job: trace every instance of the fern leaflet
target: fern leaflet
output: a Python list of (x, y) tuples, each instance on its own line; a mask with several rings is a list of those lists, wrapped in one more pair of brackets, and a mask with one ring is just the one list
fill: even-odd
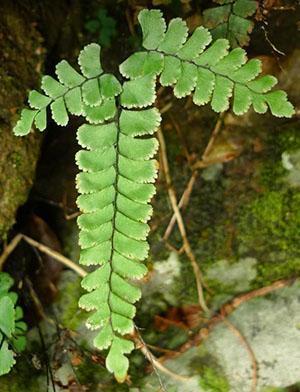
[(0, 376), (8, 373), (16, 362), (15, 359), (15, 354), (24, 350), (26, 345), (26, 339), (24, 335), (27, 329), (27, 325), (22, 321), (23, 315), (22, 307), (16, 306), (16, 304), (18, 297), (16, 293), (11, 291), (10, 290), (13, 284), (13, 279), (6, 273), (0, 271)]
[(116, 95), (120, 93), (120, 85), (116, 78), (110, 74), (104, 74), (102, 68), (100, 61), (100, 46), (96, 44), (89, 44), (81, 52), (78, 58), (78, 62), (81, 70), (81, 74), (76, 71), (67, 61), (63, 60), (57, 64), (56, 69), (57, 80), (50, 76), (46, 75), (42, 77), (41, 86), (44, 94), (34, 90), (30, 92), (28, 101), (31, 109), (26, 108), (22, 110), (20, 119), (17, 123), (14, 129), (15, 134), (21, 136), (25, 135), (29, 133), (34, 122), (37, 129), (44, 132), (47, 122), (47, 108), (50, 107), (53, 120), (59, 125), (67, 125), (69, 118), (68, 113), (76, 115), (82, 115), (89, 119), (91, 111), (93, 113), (98, 110), (92, 108), (100, 105), (112, 107), (111, 101)]
[[(142, 10), (139, 15), (139, 19), (143, 32), (143, 45), (147, 52), (141, 52), (133, 54), (119, 67), (123, 76), (133, 79), (155, 75), (160, 75), (160, 83), (164, 86), (172, 86), (176, 97), (181, 98), (193, 93), (193, 100), (196, 105), (203, 105), (210, 102), (213, 110), (219, 113), (228, 109), (231, 96), (233, 95), (233, 112), (238, 115), (245, 113), (252, 104), (256, 112), (265, 113), (269, 107), (273, 115), (280, 117), (291, 117), (294, 112), (293, 106), (288, 102), (286, 92), (279, 90), (271, 90), (278, 81), (274, 76), (267, 75), (258, 77), (261, 72), (261, 63), (257, 58), (247, 61), (246, 52), (241, 48), (235, 48), (229, 52), (229, 42), (225, 39), (220, 39), (210, 44), (212, 39), (208, 30), (199, 26), (189, 38), (187, 25), (183, 20), (178, 18), (171, 20), (167, 28), (164, 20), (159, 10)], [(151, 26), (158, 26), (155, 30)]]
[(213, 39), (224, 38), (228, 39), (232, 47), (236, 47), (248, 45), (250, 40), (249, 35), (252, 32), (254, 25), (253, 21), (248, 18), (253, 16), (257, 8), (258, 2), (254, 0), (214, 0), (221, 5), (220, 6), (205, 10), (203, 13), (204, 22), (204, 26), (210, 29)]

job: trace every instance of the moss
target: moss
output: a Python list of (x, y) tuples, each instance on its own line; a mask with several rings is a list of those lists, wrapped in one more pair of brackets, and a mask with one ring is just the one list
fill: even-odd
[(287, 171), (282, 164), (282, 152), (288, 151), (291, 153), (300, 149), (300, 142), (299, 127), (288, 125), (287, 126), (280, 128), (278, 132), (273, 133), (267, 136), (266, 143), (266, 149), (264, 152), (264, 160), (260, 170), (259, 179), (260, 183), (268, 189), (279, 189), (283, 184)]
[(71, 271), (64, 272), (63, 280), (60, 282), (59, 295), (57, 299), (57, 304), (58, 310), (57, 312), (60, 316), (60, 321), (63, 326), (72, 330), (76, 330), (80, 326), (83, 324), (86, 319), (86, 314), (78, 308), (78, 301), (80, 297), (83, 293), (83, 291), (80, 285), (80, 278), (76, 274)]
[[(286, 218), (288, 211), (286, 211), (286, 205), (290, 208), (290, 204), (285, 204), (290, 201), (289, 195), (284, 193), (271, 191), (264, 194), (260, 195), (247, 205), (242, 208), (241, 215), (238, 222), (238, 238), (243, 248), (250, 249), (255, 249), (257, 253), (263, 251), (267, 245), (270, 249), (270, 250), (275, 249), (279, 251), (287, 251), (292, 243), (296, 233), (292, 231), (294, 225), (288, 220)], [(266, 244), (266, 239), (270, 238), (270, 245)]]
[(0, 381), (0, 388), (1, 392), (19, 392), (23, 391), (32, 392), (39, 392), (43, 389), (39, 381), (39, 376), (41, 376), (41, 371), (37, 371), (28, 361), (21, 357), (17, 359), (17, 363), (9, 374), (4, 376), (1, 376)]
[(212, 392), (229, 392), (229, 385), (227, 379), (216, 371), (211, 368), (206, 367), (204, 371), (200, 380), (200, 386), (205, 390), (203, 391)]
[[(221, 174), (211, 181), (205, 181), (200, 175), (196, 182), (187, 209), (183, 212), (190, 243), (204, 275), (220, 260), (228, 260), (229, 265), (237, 262), (243, 257), (254, 257), (257, 261), (257, 275), (252, 281), (249, 290), (270, 284), (276, 280), (300, 275), (300, 252), (297, 235), (300, 225), (300, 198), (297, 188), (291, 188), (285, 180), (287, 172), (282, 165), (282, 152), (300, 149), (300, 134), (298, 129), (285, 127), (270, 133), (258, 132), (263, 148), (257, 154), (251, 149), (235, 160), (225, 165)], [(185, 256), (181, 254), (181, 277), (175, 283), (179, 304), (196, 303), (197, 295), (193, 271), (189, 261)], [(157, 245), (170, 219), (171, 209), (167, 219), (163, 219), (166, 215), (166, 208), (169, 204), (164, 186), (159, 183), (159, 193), (155, 202), (155, 217), (154, 222), (158, 227), (152, 238), (152, 249), (158, 249)], [(172, 162), (172, 174), (177, 194), (180, 195), (189, 179), (189, 171), (179, 164), (178, 148), (171, 146), (169, 162)], [(235, 285), (230, 286), (213, 279), (206, 280), (212, 292), (211, 296), (206, 292), (208, 300), (220, 295), (227, 297), (236, 293)], [(183, 243), (177, 228), (175, 228), (169, 242), (179, 249)], [(162, 259), (161, 254), (167, 250), (162, 246), (153, 260)]]
[(264, 158), (260, 166), (257, 177), (257, 183), (264, 189), (261, 194), (252, 195), (252, 200), (240, 209), (237, 227), (239, 247), (242, 252), (253, 252), (259, 259), (257, 285), (268, 284), (275, 280), (299, 275), (300, 268), (300, 253), (298, 235), (300, 224), (300, 196), (297, 187), (290, 187), (286, 179), (288, 172), (282, 165), (282, 154), (286, 151), (291, 153), (300, 149), (300, 140), (299, 127), (288, 125), (268, 135), (266, 139), (266, 146), (263, 154)]
[(22, 107), (27, 88), (35, 86), (39, 77), (44, 55), (41, 49), (41, 36), (30, 19), (29, 14), (25, 16), (15, 4), (4, 1), (0, 17), (0, 34), (2, 38), (0, 42), (0, 51), (5, 59), (0, 66), (0, 136), (1, 140), (0, 149), (0, 240), (6, 238), (7, 232), (14, 222), (17, 208), (26, 201), (30, 189), (32, 185), (39, 153), (40, 139), (39, 135), (31, 135), (26, 138), (16, 138), (12, 133), (12, 127), (16, 119), (16, 109)]

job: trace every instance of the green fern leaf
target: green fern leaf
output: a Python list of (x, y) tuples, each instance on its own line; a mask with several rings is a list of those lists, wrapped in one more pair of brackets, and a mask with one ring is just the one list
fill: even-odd
[(100, 77), (99, 81), (100, 85), (101, 95), (103, 99), (109, 99), (113, 98), (121, 93), (122, 89), (121, 85), (117, 79), (116, 78), (116, 77), (111, 74), (104, 74)]
[(82, 95), (80, 87), (76, 87), (68, 91), (65, 95), (65, 103), (68, 110), (70, 114), (79, 115), (83, 114), (82, 113)]
[[(69, 113), (83, 115), (88, 123), (78, 127), (77, 139), (82, 148), (75, 156), (80, 172), (75, 179), (79, 194), (77, 204), (82, 213), (78, 218), (80, 253), (80, 264), (91, 267), (82, 281), (82, 286), (87, 292), (80, 298), (79, 306), (90, 313), (86, 323), (87, 327), (98, 332), (93, 342), (97, 349), (107, 349), (106, 367), (121, 382), (125, 380), (129, 364), (127, 356), (135, 347), (129, 336), (134, 330), (135, 302), (140, 299), (141, 291), (131, 280), (143, 278), (148, 269), (142, 263), (147, 257), (149, 249), (147, 239), (152, 208), (149, 203), (155, 192), (154, 184), (157, 174), (157, 162), (153, 158), (158, 148), (158, 142), (153, 136), (160, 124), (161, 116), (156, 108), (150, 107), (156, 100), (155, 86), (158, 79), (163, 86), (173, 86), (175, 95), (179, 98), (192, 94), (194, 103), (200, 106), (210, 102), (214, 111), (220, 112), (228, 109), (232, 96), (233, 113), (244, 114), (252, 106), (259, 113), (265, 113), (269, 107), (273, 115), (291, 117), (294, 109), (283, 91), (272, 90), (277, 81), (273, 76), (260, 76), (262, 66), (259, 60), (247, 60), (245, 51), (239, 47), (229, 52), (229, 41), (223, 38), (213, 42), (208, 30), (199, 26), (189, 38), (186, 23), (178, 18), (171, 21), (167, 27), (159, 10), (142, 10), (138, 16), (143, 34), (143, 46), (145, 50), (132, 55), (120, 65), (120, 73), (127, 79), (121, 84), (114, 75), (103, 73), (100, 60), (100, 47), (95, 44), (88, 45), (80, 53), (78, 61), (81, 74), (63, 60), (57, 67), (58, 81), (49, 76), (42, 78), (42, 88), (45, 95), (35, 92), (30, 94), (30, 104), (34, 110), (25, 109), (14, 131), (18, 134), (25, 134), (29, 132), (34, 122), (41, 131), (46, 127), (46, 107), (50, 105), (54, 120), (59, 124), (67, 124)], [(234, 6), (230, 0), (229, 6), (234, 8), (237, 16), (241, 18), (246, 6), (237, 1)], [(7, 293), (14, 306), (17, 297), (12, 293)]]
[(139, 13), (138, 18), (139, 22), (142, 28), (143, 35), (144, 39), (143, 40), (143, 44), (144, 48), (151, 50), (153, 49), (157, 49), (160, 43), (161, 43), (165, 36), (166, 24), (161, 12), (162, 11), (156, 10), (143, 10)]
[(249, 44), (249, 35), (253, 29), (254, 25), (253, 21), (247, 19), (255, 14), (257, 7), (257, 1), (251, 0), (233, 0), (225, 1), (221, 0), (215, 1), (220, 4), (220, 6), (205, 10), (203, 14), (204, 20), (204, 26), (210, 29), (213, 39), (226, 38), (228, 39), (232, 47), (244, 46)]
[(68, 123), (69, 118), (66, 107), (65, 102), (63, 97), (60, 97), (51, 103), (50, 107), (53, 120), (59, 125), (64, 126)]
[(42, 90), (50, 97), (54, 99), (58, 97), (63, 96), (68, 90), (68, 89), (56, 80), (50, 76), (46, 75), (42, 78), (41, 86)]
[[(21, 136), (29, 133), (33, 124), (41, 131), (46, 130), (47, 118), (47, 107), (50, 106), (51, 110), (51, 116), (56, 123), (63, 126), (67, 124), (69, 120), (68, 112), (71, 114), (79, 115), (83, 114), (89, 121), (96, 123), (101, 122), (113, 117), (115, 113), (113, 98), (121, 92), (121, 86), (117, 79), (112, 75), (103, 73), (100, 61), (100, 46), (96, 44), (89, 44), (79, 54), (78, 61), (82, 74), (78, 72), (65, 60), (61, 61), (56, 67), (57, 80), (50, 76), (46, 75), (42, 77), (41, 87), (45, 94), (39, 92), (34, 90), (29, 94), (29, 106), (35, 110), (24, 109), (21, 114), (21, 118), (14, 128), (14, 133)], [(108, 110), (111, 114), (106, 114)]]
[(30, 131), (32, 127), (36, 114), (37, 116), (38, 110), (23, 109), (21, 113), (20, 120), (19, 120), (14, 128), (14, 132), (16, 136), (22, 136), (27, 135)]
[(91, 123), (95, 124), (99, 124), (111, 119), (115, 116), (116, 111), (116, 107), (114, 99), (106, 99), (99, 105), (92, 107), (88, 105), (83, 104), (83, 114), (87, 120)]
[(63, 60), (57, 64), (56, 67), (56, 74), (60, 82), (61, 83), (66, 86), (70, 88), (72, 88), (84, 83), (85, 79), (85, 78), (76, 71), (66, 60)]
[(123, 84), (123, 90), (121, 94), (121, 103), (124, 107), (129, 108), (142, 107), (146, 107), (154, 103), (155, 99), (155, 78), (151, 75), (147, 75), (128, 81)]
[(22, 309), (18, 306), (16, 306), (17, 299), (18, 297), (16, 293), (9, 291), (13, 284), (12, 278), (6, 273), (0, 272), (0, 376), (9, 373), (9, 372), (15, 363), (15, 353), (23, 351), (26, 345), (26, 339), (24, 335), (27, 330), (26, 324), (22, 321), (23, 315)]
[(122, 63), (120, 67), (120, 71), (123, 76), (127, 78), (134, 79), (138, 77), (149, 75), (154, 76), (162, 72), (163, 66), (163, 55), (159, 53), (155, 52), (137, 52), (130, 56), (126, 61)]
[[(83, 213), (78, 219), (80, 230), (79, 240), (81, 247), (80, 263), (84, 265), (95, 265), (94, 270), (83, 279), (82, 286), (89, 292), (81, 297), (78, 305), (88, 311), (95, 311), (87, 320), (87, 326), (92, 329), (101, 329), (94, 341), (95, 346), (101, 349), (109, 349), (106, 364), (107, 369), (113, 373), (118, 381), (123, 381), (126, 376), (129, 362), (125, 355), (132, 351), (134, 344), (121, 336), (133, 333), (134, 329), (133, 318), (135, 314), (134, 303), (141, 298), (141, 290), (127, 279), (140, 278), (147, 273), (147, 268), (141, 263), (148, 255), (149, 246), (146, 240), (149, 230), (147, 223), (152, 213), (152, 208), (148, 203), (156, 190), (152, 183), (156, 180), (157, 164), (152, 158), (158, 149), (158, 142), (151, 136), (160, 124), (160, 116), (157, 109), (151, 108), (142, 109), (155, 101), (155, 72), (150, 71), (141, 76), (132, 74), (134, 79), (124, 83), (120, 95), (117, 99), (122, 104), (122, 110), (112, 99), (114, 109), (113, 113), (106, 111), (106, 115), (99, 118), (99, 108), (94, 113), (95, 117), (91, 118), (90, 113), (96, 108), (86, 107), (85, 112), (89, 111), (89, 121), (101, 122), (96, 125), (86, 124), (79, 127), (77, 138), (81, 146), (88, 149), (80, 151), (76, 156), (77, 163), (82, 172), (77, 175), (77, 188), (81, 194), (76, 202)], [(101, 125), (104, 118), (110, 122)]]
[(179, 18), (175, 18), (170, 21), (168, 28), (164, 37), (161, 43), (159, 44), (158, 49), (160, 51), (167, 54), (174, 54), (178, 52), (182, 47), (185, 42), (188, 35), (188, 28), (186, 24), (183, 20)]
[(114, 372), (117, 376), (117, 380), (121, 382), (125, 379), (127, 373), (128, 365), (129, 367), (129, 362), (127, 358), (124, 354), (129, 354), (133, 350), (134, 346), (132, 342), (118, 337), (114, 337), (112, 341), (111, 348), (108, 355), (106, 362), (107, 369), (112, 372)]
[(91, 106), (96, 106), (101, 104), (102, 100), (101, 94), (100, 91), (100, 87), (99, 82), (97, 78), (93, 79), (91, 79), (85, 82), (82, 86), (82, 97), (85, 104)]
[(197, 27), (189, 38), (184, 44), (183, 47), (179, 50), (178, 54), (181, 59), (188, 60), (192, 60), (198, 56), (211, 41), (211, 36), (207, 29), (206, 29), (202, 27)]
[[(9, 349), (7, 341), (3, 341), (2, 345), (0, 349), (0, 376), (4, 375), (10, 372), (11, 368), (15, 365), (16, 362), (14, 358), (14, 354), (12, 350)], [(3, 336), (0, 332), (0, 339), (2, 342)]]
[(41, 132), (45, 130), (47, 125), (47, 115), (46, 110), (47, 109), (43, 108), (36, 114), (35, 118), (35, 122), (34, 122), (37, 129), (39, 129)]
[(0, 275), (0, 297), (7, 294), (9, 290), (10, 290), (14, 283), (13, 279), (11, 277), (8, 273), (5, 273), (1, 272)]
[(15, 312), (14, 305), (11, 299), (7, 296), (3, 296), (0, 300), (0, 332), (6, 336), (6, 337), (11, 338), (13, 333), (15, 329)]
[[(212, 109), (218, 112), (226, 111), (230, 105), (230, 100), (234, 89), (233, 106), (233, 111), (237, 114), (245, 113), (252, 104), (255, 111), (264, 114), (269, 106), (273, 115), (280, 117), (291, 117), (294, 112), (292, 104), (288, 101), (285, 93), (280, 90), (269, 92), (277, 82), (276, 78), (268, 75), (258, 78), (261, 68), (260, 60), (250, 60), (248, 63), (245, 51), (239, 47), (228, 52), (229, 42), (225, 39), (218, 39), (210, 45), (209, 32), (202, 28), (199, 33), (201, 38), (200, 49), (194, 44), (189, 46), (188, 53), (188, 60), (184, 48), (193, 39), (193, 35), (187, 39), (185, 25), (179, 22), (178, 18), (170, 21), (169, 26), (157, 49), (152, 49), (150, 53), (164, 54), (164, 65), (160, 77), (160, 83), (165, 86), (173, 86), (175, 95), (180, 98), (190, 94), (194, 91), (193, 100), (198, 106), (211, 102)], [(146, 43), (154, 38), (155, 32), (152, 37), (150, 27), (153, 17), (152, 11), (142, 10), (143, 16), (140, 20), (142, 24), (142, 30), (147, 32)], [(240, 11), (241, 3), (231, 6)], [(156, 14), (155, 19), (162, 18), (161, 14)], [(126, 83), (134, 83), (133, 79)], [(194, 49), (195, 55), (190, 51)]]
[(41, 109), (45, 107), (50, 103), (51, 103), (51, 98), (44, 95), (35, 90), (34, 90), (29, 93), (29, 99), (28, 99), (30, 107), (34, 109)]
[(103, 72), (100, 59), (100, 53), (101, 49), (99, 45), (93, 43), (84, 47), (84, 48), (80, 53), (78, 58), (78, 62), (82, 73), (86, 78), (92, 78), (97, 77)]

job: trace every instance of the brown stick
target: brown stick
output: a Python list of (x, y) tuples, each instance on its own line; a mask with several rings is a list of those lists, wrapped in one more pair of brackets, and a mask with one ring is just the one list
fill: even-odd
[(217, 162), (207, 161), (207, 159), (212, 150), (215, 140), (221, 129), (222, 125), (226, 112), (222, 113), (221, 113), (214, 128), (204, 152), (202, 155), (201, 160), (197, 161), (192, 167), (193, 170), (204, 168), (210, 165), (211, 164), (220, 162), (218, 161), (220, 160), (215, 161)]
[(20, 233), (14, 237), (14, 238), (6, 248), (0, 257), (0, 272), (7, 258), (14, 250), (21, 240), (23, 240), (40, 251), (52, 257), (59, 262), (63, 264), (69, 268), (75, 271), (78, 275), (82, 277), (86, 276), (87, 272), (78, 265), (71, 260), (64, 256), (58, 252), (35, 240), (25, 235)]
[[(154, 370), (159, 370), (177, 381), (184, 382), (185, 382), (190, 379), (190, 377), (184, 376), (178, 374), (173, 372), (167, 368), (161, 363), (159, 361), (151, 352), (148, 348), (142, 337), (136, 329), (136, 333), (134, 337), (134, 340), (136, 344), (137, 348), (139, 348), (144, 355), (147, 360), (152, 364)], [(163, 388), (162, 382), (161, 384), (162, 388)]]
[(9, 244), (4, 248), (3, 252), (0, 257), (0, 272), (1, 270), (2, 272), (3, 266), (7, 258), (14, 250), (22, 239), (22, 234), (17, 234)]
[(209, 312), (209, 310), (206, 304), (204, 297), (202, 285), (202, 276), (201, 272), (191, 248), (190, 244), (188, 240), (184, 223), (177, 203), (177, 199), (175, 191), (172, 185), (167, 155), (165, 142), (163, 134), (159, 127), (158, 133), (158, 137), (160, 144), (160, 148), (162, 159), (162, 164), (168, 189), (168, 193), (172, 208), (174, 212), (182, 239), (186, 255), (187, 255), (191, 263), (194, 273), (196, 281), (198, 296), (199, 303), (204, 311)]
[[(198, 174), (197, 171), (194, 171), (184, 191), (178, 204), (178, 206), (180, 209), (185, 207), (188, 203), (191, 194)], [(176, 222), (176, 217), (174, 212), (170, 221), (167, 228), (163, 236), (163, 240), (166, 241), (169, 237), (173, 229), (174, 225)]]
[[(289, 279), (279, 280), (270, 285), (241, 295), (235, 298), (227, 304), (224, 304), (217, 315), (207, 321), (201, 330), (192, 336), (190, 340), (185, 343), (179, 348), (177, 350), (178, 354), (171, 355), (175, 357), (185, 352), (194, 346), (198, 346), (201, 342), (209, 336), (209, 334), (213, 329), (216, 326), (232, 313), (235, 310), (245, 302), (249, 301), (253, 298), (260, 297), (264, 296), (281, 288), (291, 285), (296, 279), (294, 278)], [(161, 362), (171, 357), (170, 355), (165, 355), (159, 358)]]
[[(179, 202), (178, 207), (181, 208), (185, 207), (188, 203), (191, 194), (198, 174), (198, 169), (206, 167), (213, 163), (218, 163), (216, 162), (205, 162), (205, 160), (211, 151), (216, 138), (221, 129), (222, 124), (225, 117), (225, 113), (222, 113), (219, 117), (213, 130), (209, 141), (205, 149), (201, 160), (197, 161), (192, 167), (194, 171), (190, 179), (186, 188), (183, 193)], [(172, 232), (173, 229), (176, 222), (176, 217), (174, 212), (172, 217), (164, 234), (163, 239), (167, 240)]]
[(227, 326), (237, 337), (245, 348), (250, 358), (252, 365), (252, 383), (251, 392), (256, 392), (257, 386), (257, 374), (258, 370), (257, 361), (254, 353), (250, 345), (246, 339), (235, 325), (230, 321), (224, 317), (223, 316), (223, 321)]

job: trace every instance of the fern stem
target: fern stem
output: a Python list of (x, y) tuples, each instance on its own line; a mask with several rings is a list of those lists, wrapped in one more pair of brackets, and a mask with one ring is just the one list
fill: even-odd
[(115, 333), (112, 323), (111, 314), (112, 316), (111, 299), (111, 295), (112, 291), (111, 282), (113, 270), (112, 261), (113, 255), (115, 250), (114, 247), (114, 238), (116, 230), (116, 223), (117, 205), (117, 201), (119, 192), (118, 190), (119, 168), (119, 157), (120, 153), (119, 151), (120, 127), (120, 114), (121, 108), (119, 95), (116, 99), (117, 112), (116, 113), (115, 121), (117, 128), (117, 138), (115, 147), (116, 151), (116, 161), (114, 166), (116, 174), (114, 183), (115, 193), (114, 202), (113, 200), (114, 211), (112, 219), (112, 223), (111, 250), (110, 257), (108, 262), (110, 265), (110, 272), (108, 281), (109, 289), (108, 299), (107, 301), (110, 312), (110, 317), (109, 322), (112, 329)]

